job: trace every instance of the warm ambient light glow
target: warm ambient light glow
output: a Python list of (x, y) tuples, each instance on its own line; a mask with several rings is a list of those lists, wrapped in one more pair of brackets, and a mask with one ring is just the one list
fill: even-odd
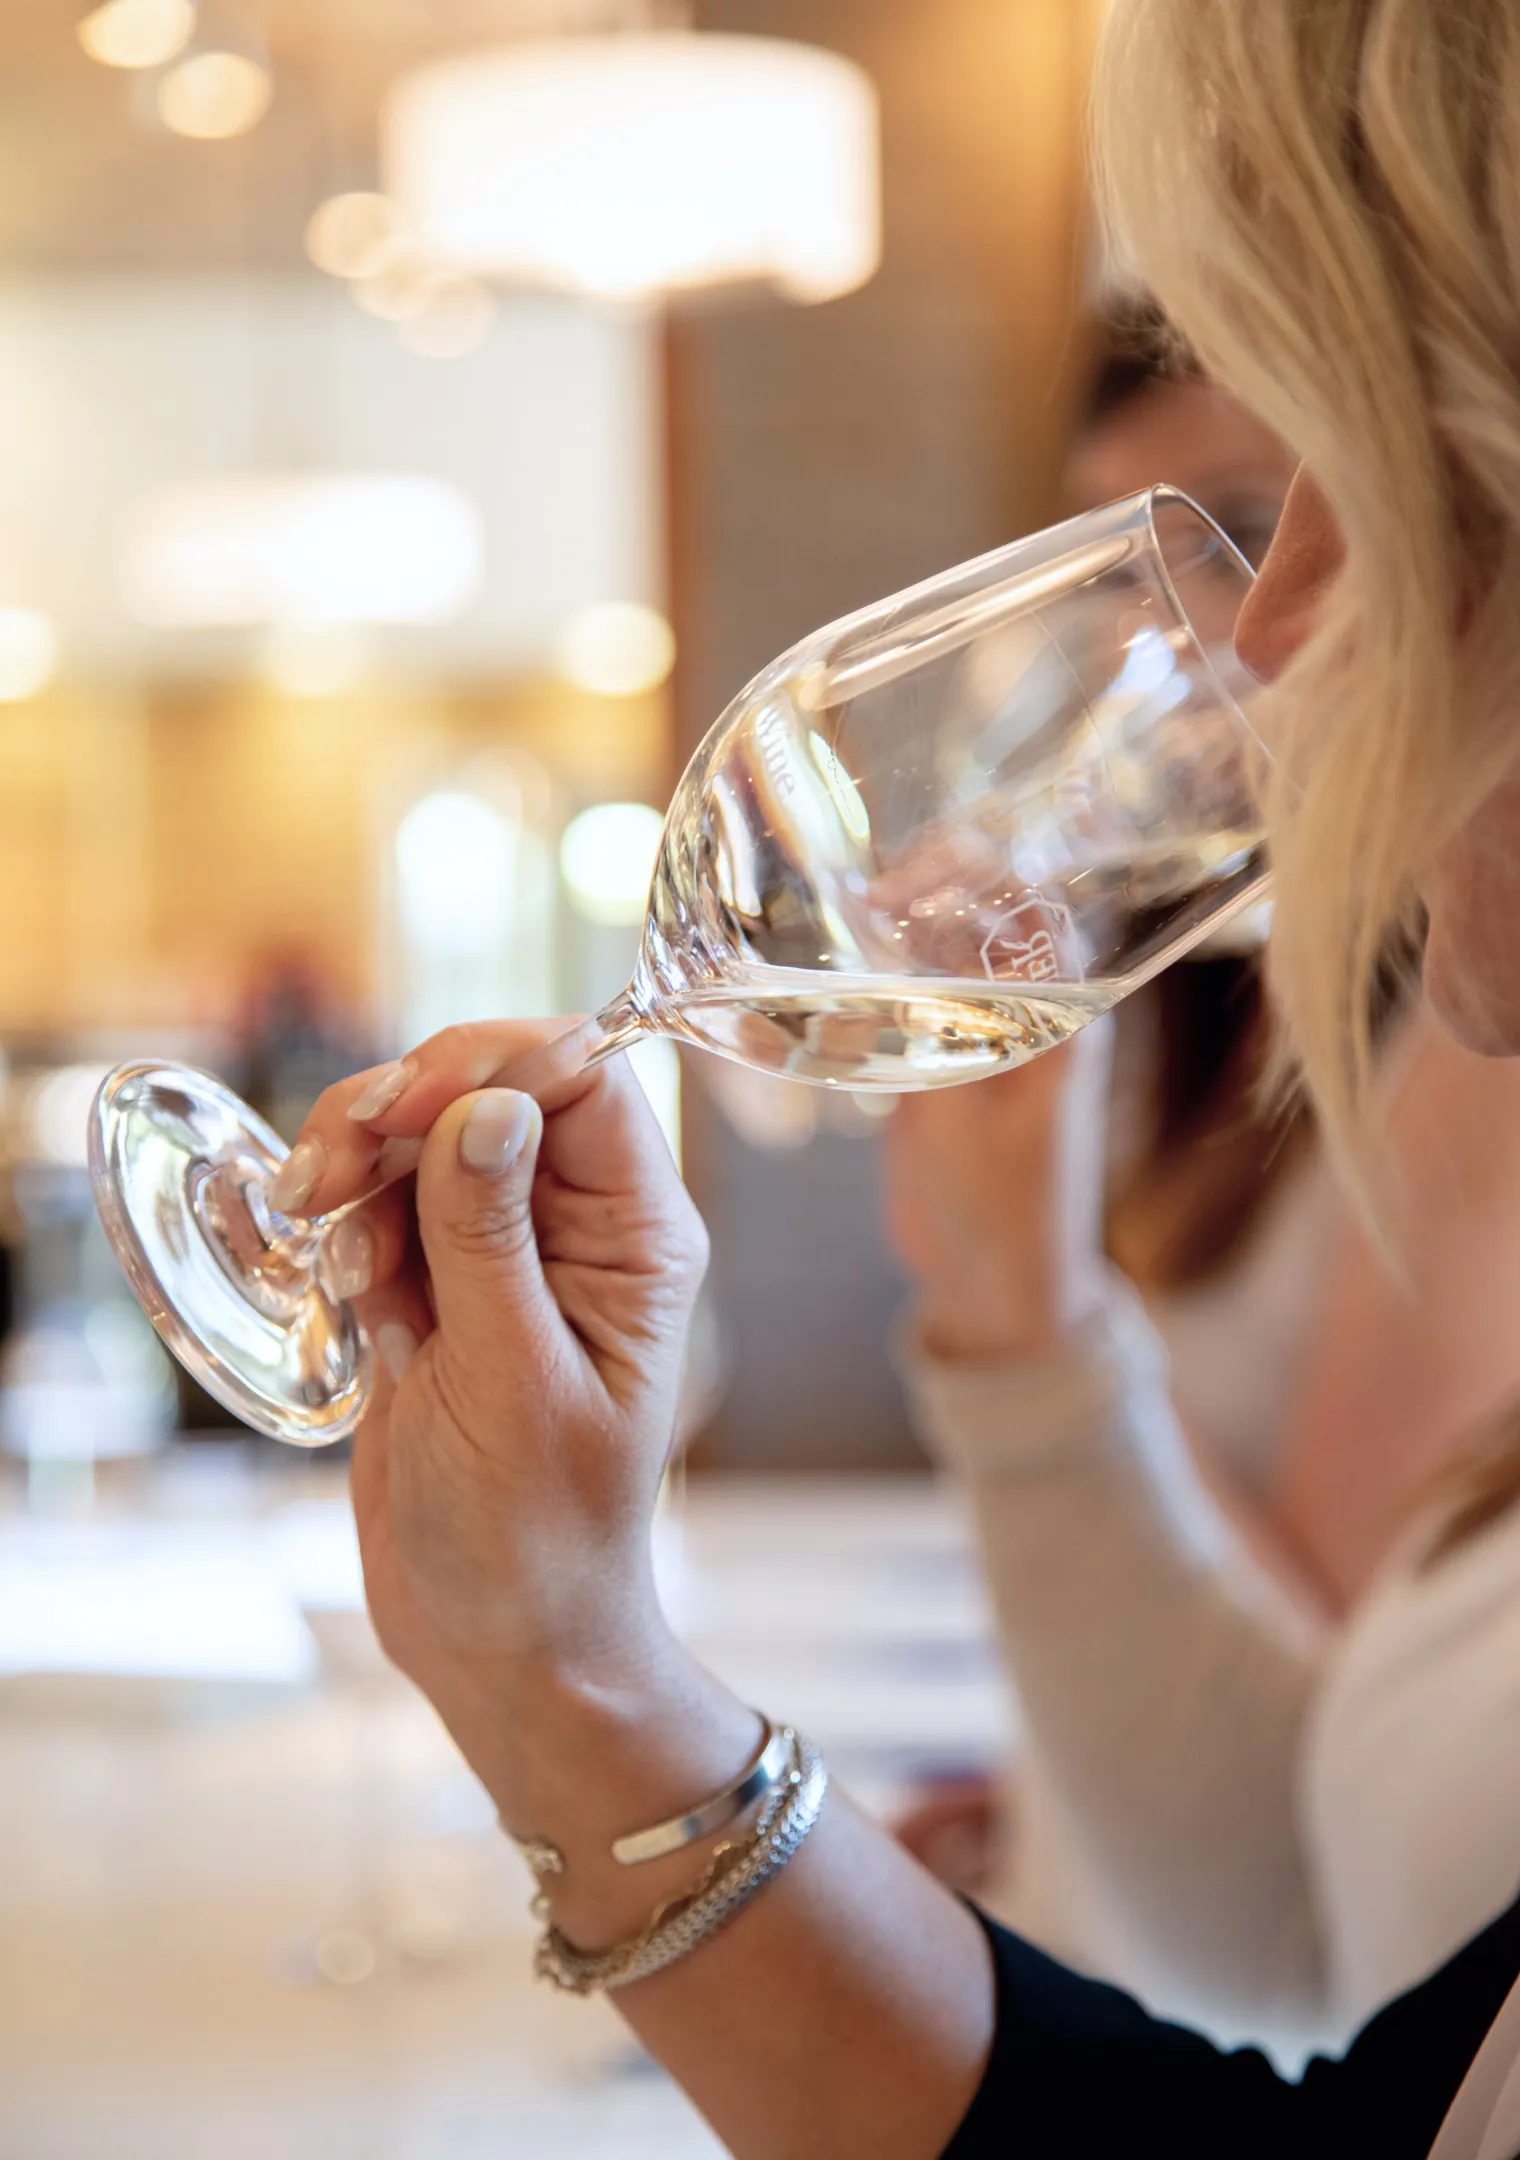
[(398, 324), (398, 340), (406, 350), (430, 359), (458, 358), (480, 347), (491, 332), (497, 311), (491, 290), (478, 279), (455, 276), (433, 278), (425, 289), (422, 307)]
[(397, 829), (395, 844), (398, 907), (409, 944), (433, 960), (468, 958), (490, 950), (512, 930), (515, 907), (514, 876), (518, 835), (498, 808), (461, 789), (430, 794), (412, 806)]
[(32, 698), (46, 687), (56, 671), (58, 652), (56, 633), (48, 617), (34, 610), (16, 607), (0, 607), (0, 703), (17, 703)]
[(347, 280), (373, 276), (384, 268), (396, 249), (400, 232), (395, 206), (385, 195), (370, 191), (351, 191), (332, 196), (319, 205), (308, 221), (305, 233), (306, 253), (315, 266), (332, 276)]
[(382, 115), (382, 169), (405, 223), (430, 261), (471, 271), (629, 300), (717, 284), (764, 281), (799, 299), (820, 300), (855, 288), (872, 276), (880, 250), (877, 121), (875, 94), (864, 72), (838, 55), (780, 40), (678, 32), (545, 40), (467, 54), (421, 68), (400, 81)]
[(158, 113), (168, 128), (184, 137), (205, 140), (227, 139), (250, 131), (263, 117), (272, 99), (273, 86), (269, 71), (247, 55), (225, 51), (207, 51), (192, 55), (171, 68), (159, 82), (157, 94)]
[(260, 673), (269, 686), (286, 697), (302, 700), (321, 700), (341, 697), (353, 691), (364, 676), (369, 655), (362, 631), (349, 623), (274, 623), (264, 637), (259, 656)]
[(128, 605), (140, 621), (167, 626), (344, 623), (436, 623), (452, 619), (468, 605), (482, 577), (484, 545), (479, 514), (460, 490), (433, 478), (383, 475), (250, 475), (181, 485), (152, 499), (140, 509), (129, 535), (123, 574)]
[(635, 926), (643, 921), (664, 823), (661, 813), (644, 803), (601, 803), (582, 812), (566, 828), (559, 847), (562, 876), (578, 911), (592, 922), (607, 926)]
[(37, 1081), (29, 1099), (30, 1159), (78, 1168), (88, 1167), (87, 1139), (88, 1121), (94, 1099), (109, 1067), (81, 1064), (52, 1069)]
[(193, 0), (107, 0), (78, 22), (76, 33), (80, 44), (88, 56), (106, 66), (123, 69), (146, 69), (163, 65), (182, 51), (194, 31), (196, 15)]
[(397, 324), (400, 343), (408, 350), (428, 358), (456, 358), (477, 349), (487, 338), (495, 319), (495, 303), (489, 288), (477, 279), (435, 269), (405, 236), (394, 204), (382, 193), (356, 191), (333, 196), (321, 204), (308, 221), (305, 238), (308, 257), (320, 270), (348, 281), (357, 303), (373, 316)]
[(580, 609), (565, 622), (559, 637), (559, 663), (566, 678), (579, 687), (606, 697), (632, 697), (652, 692), (667, 680), (675, 661), (675, 639), (669, 624), (657, 610), (634, 602), (603, 602)]
[(382, 321), (401, 324), (421, 315), (427, 306), (438, 275), (421, 262), (414, 251), (403, 244), (390, 253), (378, 269), (349, 281), (352, 296), (363, 310)]

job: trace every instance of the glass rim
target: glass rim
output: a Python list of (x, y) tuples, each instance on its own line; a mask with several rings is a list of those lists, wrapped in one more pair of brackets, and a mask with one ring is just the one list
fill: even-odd
[[(1254, 588), (1259, 574), (1225, 529), (1196, 499), (1171, 483), (1157, 483), (1132, 498), (1119, 498), (1117, 502), (1143, 503), (1153, 554), (1170, 602), (1180, 623), (1185, 625), (1195, 653), (1221, 697), (1235, 713), (1252, 740), (1269, 759), (1271, 755), (1235, 690), (1225, 681), (1178, 590), (1156, 523), (1156, 506), (1163, 501), (1182, 506), (1217, 537), (1225, 553), (1241, 573), (1246, 599)], [(1236, 663), (1245, 673), (1249, 673), (1236, 651)], [(1233, 629), (1230, 647), (1235, 650)]]

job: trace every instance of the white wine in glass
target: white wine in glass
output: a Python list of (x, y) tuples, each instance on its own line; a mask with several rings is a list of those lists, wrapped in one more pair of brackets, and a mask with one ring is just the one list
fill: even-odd
[[(821, 1086), (898, 1092), (954, 1084), (1017, 1065), (1059, 1044), (1265, 896), (1267, 877), (1258, 801), (1263, 752), (1247, 718), (1255, 685), (1234, 656), (1233, 626), (1254, 574), (1227, 537), (1187, 497), (1161, 487), (984, 557), (819, 631), (772, 664), (741, 693), (699, 747), (669, 807), (634, 981), (599, 1017), (593, 1061), (653, 1031), (750, 1066)], [(181, 1066), (123, 1066), (103, 1085), (92, 1120), (91, 1164), (101, 1217), (135, 1290), (170, 1348), (226, 1407), (275, 1438), (316, 1446), (351, 1433), (367, 1398), (367, 1352), (355, 1320), (322, 1280), (323, 1222), (290, 1221), (269, 1209), (266, 1190), (284, 1145), (219, 1082)]]

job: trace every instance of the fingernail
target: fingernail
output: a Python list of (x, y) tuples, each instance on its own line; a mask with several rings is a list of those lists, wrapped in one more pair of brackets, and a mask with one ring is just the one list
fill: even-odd
[(325, 1151), (319, 1141), (303, 1140), (296, 1145), (271, 1181), (268, 1191), (269, 1204), (278, 1212), (288, 1214), (299, 1212), (316, 1188), (325, 1166)]
[(377, 1351), (393, 1384), (399, 1384), (415, 1357), (419, 1346), (417, 1338), (410, 1327), (401, 1322), (391, 1321), (383, 1324), (377, 1329), (374, 1340)]
[(394, 1105), (411, 1084), (416, 1075), (416, 1066), (409, 1060), (397, 1060), (377, 1069), (364, 1090), (349, 1107), (346, 1115), (354, 1122), (363, 1123), (378, 1117)]
[(325, 1274), (332, 1295), (342, 1302), (362, 1295), (371, 1287), (374, 1272), (375, 1250), (373, 1235), (365, 1223), (358, 1218), (348, 1218), (337, 1224), (327, 1238), (325, 1252)]
[(376, 1181), (382, 1186), (417, 1169), (423, 1149), (423, 1141), (413, 1138), (395, 1137), (383, 1140), (376, 1161)]
[(499, 1178), (517, 1160), (528, 1138), (539, 1109), (532, 1098), (514, 1091), (493, 1089), (478, 1096), (470, 1110), (460, 1136), (459, 1149), (463, 1166), (477, 1175)]

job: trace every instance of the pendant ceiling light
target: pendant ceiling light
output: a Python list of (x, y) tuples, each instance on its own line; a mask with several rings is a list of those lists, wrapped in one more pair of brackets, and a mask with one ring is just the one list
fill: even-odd
[(181, 485), (150, 499), (140, 510), (128, 535), (124, 577), (127, 604), (141, 622), (174, 627), (286, 624), (428, 624), (451, 620), (469, 604), (482, 580), (483, 544), (480, 517), (468, 498), (447, 483), (424, 477), (364, 474), (249, 475)]
[(389, 96), (380, 128), (383, 183), (416, 243), (439, 266), (628, 301), (721, 285), (765, 283), (801, 301), (824, 300), (864, 284), (880, 259), (877, 105), (868, 76), (841, 56), (774, 39), (659, 31), (538, 41), (457, 56), (404, 76)]

